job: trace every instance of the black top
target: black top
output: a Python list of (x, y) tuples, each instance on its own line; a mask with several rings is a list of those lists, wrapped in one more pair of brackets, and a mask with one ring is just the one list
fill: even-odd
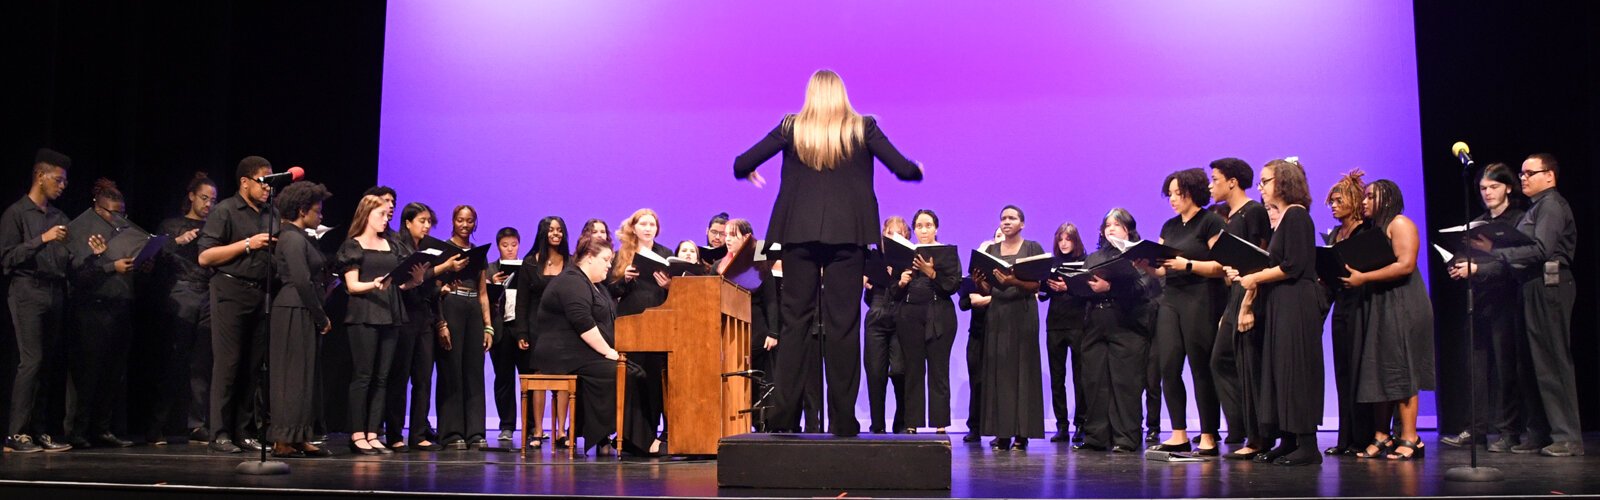
[[(1015, 254), (1007, 255), (1002, 253), (1003, 243), (998, 242), (988, 246), (985, 252), (1006, 262), (1014, 264), (1017, 260), (1038, 255), (1045, 253), (1042, 245), (1035, 241), (1024, 239)], [(1023, 291), (1021, 287), (1006, 285), (991, 286), (990, 294), (993, 300), (1000, 301), (1011, 301), (1026, 298), (1031, 301), (1035, 299), (1031, 293)]]
[[(1164, 223), (1160, 233), (1163, 244), (1179, 250), (1184, 258), (1194, 261), (1212, 261), (1209, 241), (1225, 229), (1226, 221), (1220, 216), (1210, 211), (1200, 210), (1186, 222), (1181, 215), (1175, 216)], [(1164, 279), (1168, 286), (1186, 286), (1206, 283), (1207, 278), (1183, 270), (1168, 270)]]
[[(1497, 259), (1477, 259), (1477, 270), (1472, 276), (1474, 297), (1477, 304), (1487, 304), (1496, 300), (1497, 296), (1516, 286), (1517, 281), (1504, 262)], [(1514, 224), (1522, 218), (1524, 211), (1518, 208), (1508, 207), (1497, 218), (1486, 212), (1473, 220), (1477, 221), (1510, 223)]]
[[(228, 245), (265, 232), (271, 226), (267, 218), (272, 216), (270, 209), (264, 213), (250, 207), (241, 196), (237, 194), (218, 203), (209, 215), (200, 234), (198, 251), (203, 252), (211, 248)], [(251, 251), (221, 265), (213, 266), (214, 270), (247, 280), (261, 281), (266, 279), (269, 262), (269, 251)]]
[[(401, 302), (404, 308), (408, 322), (424, 322), (428, 324), (437, 323), (439, 316), (439, 289), (438, 282), (430, 267), (426, 273), (423, 283), (417, 287), (406, 290), (400, 291)], [(417, 250), (409, 235), (402, 234), (390, 239), (391, 245), (397, 251), (397, 256), (402, 262)]]
[(1576, 228), (1571, 208), (1564, 196), (1552, 188), (1532, 197), (1532, 204), (1517, 223), (1517, 229), (1535, 241), (1534, 245), (1494, 249), (1493, 254), (1508, 265), (1524, 280), (1542, 276), (1544, 261), (1557, 261), (1563, 269), (1570, 266), (1576, 247)]
[(615, 316), (610, 297), (576, 267), (569, 266), (552, 279), (540, 300), (535, 319), (535, 334), (538, 339), (534, 355), (534, 367), (544, 373), (568, 373), (585, 363), (605, 357), (590, 347), (580, 336), (591, 328), (597, 328), (608, 345), (614, 346), (614, 322)]
[(1225, 223), (1224, 227), (1227, 232), (1261, 248), (1266, 248), (1272, 236), (1272, 230), (1270, 218), (1264, 205), (1254, 200), (1249, 200), (1235, 212), (1229, 213), (1230, 207), (1225, 202), (1212, 205), (1211, 211), (1222, 217)]
[[(621, 278), (608, 284), (611, 292), (618, 300), (616, 311), (618, 316), (623, 316), (642, 313), (646, 309), (658, 306), (665, 302), (668, 291), (660, 286), (653, 276), (642, 274), (630, 282)], [(671, 250), (659, 243), (654, 243), (651, 249), (652, 252), (664, 258), (676, 256)]]
[(970, 276), (962, 280), (962, 290), (958, 302), (958, 306), (961, 310), (970, 311), (969, 322), (969, 339), (981, 339), (986, 334), (987, 326), (987, 306), (975, 307), (972, 303), (970, 294), (973, 280), (985, 279), (980, 276)]
[(202, 228), (206, 221), (179, 216), (166, 219), (159, 224), (157, 233), (171, 236), (165, 244), (162, 261), (162, 266), (178, 281), (205, 283), (209, 280), (212, 271), (198, 265), (199, 245), (199, 233), (187, 244), (178, 244), (175, 239), (188, 231)]
[(86, 210), (71, 222), (68, 229), (68, 251), (72, 258), (72, 270), (73, 298), (78, 299), (90, 299), (132, 301), (134, 292), (132, 275), (115, 271), (115, 260), (103, 254), (95, 255), (87, 243), (91, 236), (98, 235), (106, 242), (110, 242), (117, 233), (132, 226), (124, 219), (117, 217), (115, 223), (107, 221), (91, 208)]
[[(384, 290), (371, 290), (363, 294), (350, 294), (344, 318), (344, 324), (391, 325), (402, 325), (407, 319), (397, 283), (390, 283)], [(349, 270), (356, 269), (360, 280), (370, 282), (387, 274), (402, 262), (397, 244), (385, 235), (388, 250), (366, 249), (354, 238), (344, 240), (336, 254), (334, 268), (341, 277)], [(410, 274), (402, 275), (409, 279)]]
[(1285, 282), (1297, 280), (1315, 280), (1316, 231), (1310, 215), (1306, 208), (1298, 206), (1291, 206), (1284, 209), (1282, 217), (1267, 248), (1271, 264), (1279, 268), (1286, 275)]
[[(484, 277), (485, 270), (473, 271), (469, 268), (459, 272), (449, 272), (444, 278), (445, 281), (454, 283), (457, 290), (466, 291), (476, 293), (479, 289), (480, 282)], [(470, 245), (463, 247), (455, 244), (454, 239), (443, 240), (448, 244), (463, 251), (469, 251), (474, 247)]]
[(0, 252), (4, 252), (0, 265), (6, 276), (56, 280), (65, 280), (72, 263), (66, 240), (59, 240), (46, 244), (42, 238), (44, 232), (58, 225), (63, 226), (70, 222), (61, 210), (47, 203), (43, 210), (34, 204), (30, 198), (23, 196), (19, 201), (8, 207), (0, 217)]
[[(1047, 311), (1046, 320), (1046, 326), (1047, 330), (1080, 329), (1085, 327), (1084, 320), (1086, 313), (1086, 299), (1067, 291), (1055, 292), (1047, 283), (1040, 286), (1040, 301), (1050, 301)], [(1053, 260), (1055, 267), (1067, 262), (1080, 262), (1085, 260), (1085, 256), (1080, 255), (1063, 257), (1057, 253)]]
[(531, 341), (533, 337), (536, 311), (549, 284), (559, 273), (552, 275), (543, 275), (543, 263), (524, 257), (522, 269), (518, 270), (512, 280), (511, 286), (517, 293), (518, 300), (515, 305), (517, 322), (511, 332), (516, 338)]
[(934, 261), (935, 273), (935, 278), (929, 278), (919, 270), (913, 268), (911, 280), (904, 289), (898, 289), (895, 298), (900, 301), (916, 304), (926, 303), (936, 300), (948, 300), (960, 287), (962, 279), (960, 262), (957, 260), (952, 262)]
[(897, 151), (878, 127), (874, 117), (864, 117), (864, 143), (854, 148), (850, 156), (830, 170), (816, 170), (801, 162), (793, 142), (792, 114), (756, 144), (735, 159), (734, 170), (735, 178), (745, 179), (759, 166), (781, 151), (783, 159), (779, 191), (772, 210), (765, 241), (787, 244), (811, 242), (864, 245), (878, 241), (878, 203), (874, 189), (873, 157), (879, 159), (899, 179), (909, 181), (922, 180), (921, 170)]
[[(1109, 299), (1115, 299), (1127, 306), (1148, 300), (1159, 293), (1159, 283), (1145, 274), (1139, 273), (1138, 284), (1134, 286), (1120, 286), (1114, 283), (1108, 291), (1103, 293), (1091, 293), (1087, 300), (1098, 301)], [(1121, 251), (1112, 245), (1107, 245), (1090, 254), (1085, 260), (1085, 267), (1092, 267), (1111, 260), (1121, 255)]]
[(323, 308), (324, 292), (329, 275), (325, 269), (325, 258), (300, 227), (285, 222), (277, 235), (278, 241), (273, 252), (276, 268), (276, 276), (279, 287), (273, 299), (273, 307), (299, 308), (308, 310), (312, 316), (318, 331), (330, 322)]

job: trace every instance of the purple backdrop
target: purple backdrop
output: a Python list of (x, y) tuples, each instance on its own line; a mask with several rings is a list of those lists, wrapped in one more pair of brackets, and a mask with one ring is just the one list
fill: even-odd
[[(1029, 216), (1025, 236), (1048, 244), (1056, 224), (1074, 220), (1091, 237), (1101, 215), (1114, 206), (1128, 207), (1152, 239), (1171, 212), (1158, 188), (1165, 174), (1225, 156), (1238, 156), (1257, 166), (1274, 157), (1300, 156), (1319, 202), (1339, 173), (1355, 166), (1399, 183), (1416, 208), (1423, 206), (1413, 21), (1408, 1), (1019, 1), (997, 6), (964, 2), (678, 2), (481, 0), (442, 2), (390, 0), (387, 13), (379, 181), (399, 189), (402, 203), (421, 200), (442, 211), (466, 202), (480, 209), (480, 243), (504, 225), (532, 233), (540, 216), (556, 213), (573, 225), (593, 216), (617, 223), (639, 207), (660, 212), (664, 243), (702, 238), (706, 220), (720, 210), (751, 219), (762, 233), (776, 188), (757, 189), (731, 178), (731, 160), (802, 104), (805, 79), (818, 67), (840, 71), (858, 111), (878, 115), (882, 128), (904, 153), (927, 164), (926, 182), (902, 184), (883, 171), (877, 185), (884, 217), (932, 207), (942, 215), (941, 240), (967, 247), (993, 233), (1002, 204), (1018, 203)], [(956, 420), (966, 414), (965, 314), (951, 368)], [(1337, 425), (1330, 362), (1325, 424)], [(1332, 224), (1325, 205), (1312, 207), (1320, 228)], [(762, 169), (770, 180), (778, 179), (776, 160)], [(1433, 415), (1431, 393), (1425, 393), (1424, 415)], [(866, 420), (865, 390), (857, 411)], [(1420, 209), (1409, 214), (1427, 228)]]

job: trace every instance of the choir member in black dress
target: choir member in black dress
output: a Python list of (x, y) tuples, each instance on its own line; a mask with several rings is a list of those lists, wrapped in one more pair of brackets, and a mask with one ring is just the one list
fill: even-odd
[[(1477, 413), (1471, 416), (1467, 427), (1460, 434), (1441, 438), (1442, 444), (1460, 446), (1475, 442), (1485, 442), (1489, 433), (1498, 433), (1498, 439), (1490, 446), (1490, 451), (1508, 452), (1524, 425), (1524, 412), (1515, 369), (1518, 350), (1516, 339), (1522, 335), (1522, 311), (1519, 302), (1506, 299), (1519, 296), (1518, 283), (1504, 263), (1495, 259), (1462, 257), (1450, 263), (1449, 276), (1457, 280), (1472, 279), (1474, 336), (1470, 346), (1477, 372), (1473, 372)], [(1524, 215), (1516, 177), (1504, 163), (1492, 163), (1480, 175), (1478, 187), (1486, 212), (1473, 220), (1514, 224)]]
[[(778, 350), (781, 359), (801, 359), (806, 350), (823, 341), (831, 430), (836, 436), (854, 436), (860, 432), (853, 408), (859, 390), (861, 366), (859, 330), (864, 247), (875, 239), (878, 206), (873, 187), (873, 158), (877, 158), (901, 180), (914, 181), (922, 179), (922, 167), (900, 155), (878, 126), (877, 119), (856, 113), (850, 104), (842, 81), (834, 71), (820, 69), (811, 76), (804, 105), (798, 114), (785, 116), (778, 126), (734, 161), (734, 176), (762, 187), (766, 181), (755, 169), (776, 154), (783, 153), (781, 180), (765, 241), (782, 244), (785, 275), (782, 304), (784, 330)], [(794, 391), (783, 390), (785, 403), (780, 405), (779, 414), (798, 412)], [(823, 324), (822, 339), (805, 334), (816, 323)], [(783, 362), (784, 369), (799, 373), (802, 364)]]
[[(895, 325), (901, 349), (906, 387), (898, 409), (904, 408), (904, 429), (909, 433), (922, 426), (934, 427), (936, 433), (943, 434), (950, 423), (950, 403), (949, 360), (956, 330), (955, 306), (951, 299), (960, 286), (962, 274), (959, 259), (936, 260), (919, 255), (914, 258), (912, 267), (901, 275), (895, 301), (899, 303)], [(912, 221), (916, 244), (937, 244), (939, 218), (932, 210), (920, 209), (914, 216)]]
[(211, 370), (209, 293), (207, 285), (211, 272), (197, 264), (199, 232), (216, 201), (218, 190), (216, 184), (202, 172), (197, 172), (188, 184), (182, 208), (183, 215), (166, 219), (158, 225), (157, 234), (170, 235), (157, 262), (157, 272), (167, 293), (162, 305), (167, 351), (159, 388), (146, 435), (148, 444), (166, 444), (167, 425), (172, 414), (177, 413), (184, 422), (183, 428), (192, 441), (207, 441), (206, 406), (209, 391)]
[(1322, 341), (1322, 293), (1315, 281), (1315, 231), (1307, 206), (1310, 201), (1303, 168), (1295, 161), (1275, 160), (1262, 167), (1260, 189), (1266, 205), (1278, 207), (1282, 217), (1267, 248), (1272, 267), (1243, 276), (1231, 269), (1226, 270), (1230, 280), (1236, 279), (1247, 290), (1260, 290), (1261, 312), (1257, 318), (1262, 344), (1259, 412), (1260, 424), (1280, 433), (1279, 446), (1255, 458), (1281, 465), (1308, 465), (1321, 463), (1322, 455), (1316, 448), (1316, 427), (1321, 422), (1324, 379)]
[[(990, 443), (994, 450), (1026, 450), (1029, 438), (1044, 438), (1043, 409), (1039, 347), (1038, 282), (1020, 280), (1008, 272), (997, 269), (991, 275), (997, 285), (991, 285), (989, 277), (975, 281), (976, 289), (991, 296), (985, 334), (982, 380), (981, 435), (997, 437)], [(1021, 238), (1026, 216), (1017, 206), (1007, 205), (1000, 214), (1000, 226), (1005, 239), (985, 249), (987, 253), (1009, 263), (1045, 253), (1037, 242)]]
[(1213, 304), (1223, 267), (1210, 259), (1210, 249), (1225, 228), (1226, 222), (1219, 216), (1202, 208), (1201, 203), (1209, 199), (1208, 176), (1202, 169), (1194, 168), (1171, 173), (1164, 181), (1162, 189), (1176, 215), (1164, 223), (1159, 242), (1179, 250), (1182, 255), (1167, 260), (1152, 271), (1166, 280), (1159, 300), (1154, 347), (1173, 430), (1172, 436), (1151, 449), (1184, 452), (1193, 449), (1188, 436), (1186, 398), (1182, 369), (1186, 358), (1194, 385), (1194, 395), (1201, 426), (1197, 454), (1217, 456), (1221, 420), (1220, 407), (1210, 364), (1220, 312)]
[(11, 394), (9, 426), (4, 448), (12, 452), (56, 452), (70, 450), (72, 445), (56, 442), (50, 433), (60, 435), (66, 387), (65, 354), (63, 336), (66, 319), (68, 276), (71, 260), (68, 244), (67, 218), (62, 211), (50, 204), (65, 191), (71, 160), (65, 154), (41, 148), (36, 154), (31, 173), (30, 191), (0, 214), (0, 268), (9, 279), (7, 299), (19, 356)]
[[(608, 285), (613, 295), (618, 298), (616, 313), (618, 317), (642, 313), (665, 302), (671, 282), (670, 277), (660, 270), (642, 277), (633, 264), (639, 252), (651, 252), (660, 257), (667, 258), (673, 255), (671, 250), (655, 241), (659, 228), (659, 218), (653, 210), (646, 208), (636, 211), (620, 225), (617, 234), (619, 249), (616, 253), (615, 267), (610, 274)], [(664, 418), (664, 389), (666, 366), (665, 353), (631, 353), (629, 358), (643, 368), (645, 375), (644, 385), (640, 386), (644, 416), (650, 428), (655, 429), (658, 421), (661, 425), (660, 442), (665, 442), (668, 435)], [(653, 443), (648, 450), (652, 453), (659, 452), (660, 443)]]
[[(388, 448), (398, 452), (408, 452), (413, 448), (423, 451), (436, 451), (442, 449), (429, 419), (433, 392), (433, 375), (437, 338), (447, 330), (439, 310), (441, 296), (436, 276), (443, 274), (464, 258), (458, 255), (454, 262), (446, 261), (428, 270), (427, 276), (421, 285), (400, 292), (407, 319), (398, 329), (394, 361), (391, 365), (385, 407), (384, 433)], [(421, 247), (437, 221), (435, 212), (428, 205), (418, 202), (406, 204), (401, 213), (401, 233), (391, 240), (398, 250), (402, 259), (408, 258)], [(406, 427), (408, 415), (410, 420), (407, 439), (401, 432)]]
[[(569, 256), (564, 220), (557, 216), (548, 216), (540, 220), (532, 248), (523, 258), (522, 268), (514, 275), (512, 286), (519, 298), (515, 305), (516, 315), (519, 319), (510, 333), (518, 338), (518, 348), (533, 353), (537, 352), (539, 326), (536, 313), (548, 284), (567, 267)], [(564, 418), (572, 410), (567, 407), (567, 400), (551, 391), (550, 397), (555, 446), (563, 448), (571, 445), (567, 438), (571, 429), (566, 428)], [(538, 449), (549, 436), (544, 431), (543, 422), (545, 399), (533, 400), (531, 407), (532, 414), (524, 417), (534, 429), (524, 429), (528, 447)], [(518, 367), (522, 373), (540, 373), (529, 355), (526, 362)]]
[(262, 449), (254, 425), (258, 415), (266, 412), (252, 397), (268, 345), (265, 297), (271, 255), (268, 249), (275, 239), (268, 231), (276, 216), (266, 204), (272, 187), (257, 179), (272, 172), (271, 164), (260, 156), (250, 156), (241, 160), (236, 170), (239, 186), (238, 194), (218, 203), (209, 216), (200, 234), (198, 263), (215, 271), (210, 281), (211, 293), (213, 367), (210, 399), (211, 451), (236, 454), (241, 448), (256, 451)]
[[(977, 267), (968, 270), (968, 276), (963, 279), (961, 296), (958, 306), (961, 310), (969, 311), (969, 333), (966, 351), (969, 391), (969, 404), (967, 424), (968, 432), (963, 438), (963, 442), (976, 443), (981, 441), (981, 428), (983, 345), (987, 324), (987, 312), (991, 297), (978, 292), (974, 283), (984, 278), (977, 275)], [(985, 251), (987, 247), (1004, 239), (1004, 233), (997, 228), (993, 237), (976, 246), (981, 251)]]
[[(1326, 455), (1356, 455), (1374, 431), (1370, 405), (1358, 404), (1356, 398), (1356, 368), (1365, 330), (1360, 325), (1362, 297), (1367, 287), (1348, 288), (1341, 283), (1322, 283), (1331, 298), (1331, 344), (1339, 411), (1340, 426), (1335, 446), (1323, 450)], [(1323, 234), (1323, 243), (1330, 246), (1352, 237), (1363, 222), (1362, 204), (1365, 198), (1364, 172), (1356, 169), (1343, 175), (1330, 189), (1326, 201), (1333, 217), (1339, 224)]]
[[(1431, 303), (1416, 263), (1420, 249), (1420, 238), (1415, 223), (1403, 214), (1404, 204), (1400, 190), (1392, 181), (1378, 180), (1367, 186), (1362, 210), (1371, 230), (1384, 231), (1392, 245), (1397, 262), (1370, 272), (1351, 271), (1345, 282), (1350, 287), (1367, 285), (1368, 289), (1362, 298), (1362, 316), (1363, 342), (1359, 352), (1356, 389), (1358, 402), (1373, 404), (1376, 441), (1362, 455), (1368, 457), (1376, 456), (1387, 447), (1389, 459), (1421, 458), (1425, 449), (1416, 428), (1420, 391), (1435, 388), (1433, 320)], [(1392, 420), (1399, 425), (1392, 433), (1387, 425)]]
[[(1139, 318), (1147, 309), (1156, 286), (1150, 275), (1140, 272), (1136, 279), (1103, 279), (1097, 276), (1089, 280), (1082, 354), (1082, 378), (1075, 383), (1084, 388), (1084, 403), (1087, 414), (1083, 426), (1084, 440), (1073, 449), (1130, 453), (1138, 449), (1140, 441), (1141, 391), (1146, 385), (1150, 327)], [(1125, 208), (1112, 208), (1102, 220), (1098, 233), (1097, 250), (1086, 257), (1085, 265), (1091, 267), (1116, 259), (1122, 252), (1110, 240), (1141, 241), (1136, 220)]]
[(406, 278), (404, 282), (393, 282), (388, 275), (401, 264), (400, 250), (387, 229), (394, 207), (377, 196), (368, 195), (361, 199), (349, 229), (349, 237), (337, 251), (334, 268), (342, 278), (350, 297), (344, 319), (352, 360), (352, 376), (348, 393), (352, 453), (366, 455), (394, 452), (382, 444), (377, 433), (384, 415), (388, 379), (394, 359), (399, 327), (408, 321), (400, 294), (421, 284), (427, 271), (425, 263), (397, 274)]
[[(487, 445), (485, 437), (484, 358), (493, 343), (495, 332), (492, 326), (487, 291), (487, 275), (484, 269), (471, 270), (463, 260), (448, 274), (440, 309), (447, 326), (440, 345), (441, 351), (436, 351), (437, 379), (437, 411), (439, 419), (439, 436), (445, 445), (458, 450)], [(452, 210), (452, 236), (448, 243), (465, 252), (475, 247), (470, 238), (477, 228), (477, 213), (471, 206), (463, 205)]]
[(320, 184), (300, 180), (286, 187), (274, 201), (277, 211), (283, 218), (273, 252), (276, 272), (270, 321), (269, 362), (269, 405), (273, 410), (272, 419), (265, 435), (266, 440), (273, 443), (273, 455), (279, 457), (332, 456), (331, 452), (310, 443), (316, 434), (313, 428), (317, 411), (310, 395), (316, 391), (319, 338), (331, 330), (332, 324), (323, 307), (329, 275), (325, 267), (325, 257), (303, 230), (318, 227), (322, 220), (323, 202), (332, 195)]
[(491, 318), (496, 331), (509, 333), (497, 336), (489, 355), (494, 375), (493, 384), (493, 396), (499, 422), (497, 438), (502, 447), (509, 447), (514, 440), (519, 402), (518, 395), (518, 368), (526, 354), (525, 349), (510, 332), (519, 329), (515, 306), (518, 296), (512, 288), (510, 281), (519, 270), (502, 266), (501, 262), (518, 260), (520, 235), (515, 228), (505, 227), (496, 232), (496, 245), (490, 254), (499, 256), (488, 263), (489, 286), (496, 286), (507, 292), (491, 303)]
[[(1068, 293), (1068, 284), (1064, 279), (1054, 277), (1045, 282), (1039, 297), (1041, 301), (1050, 301), (1046, 314), (1046, 348), (1053, 410), (1056, 420), (1056, 435), (1051, 437), (1051, 442), (1065, 442), (1070, 440), (1069, 424), (1076, 424), (1080, 430), (1083, 423), (1082, 415), (1085, 410), (1083, 395), (1085, 388), (1080, 377), (1083, 359), (1082, 346), (1085, 325), (1086, 301), (1080, 296)], [(1055, 266), (1073, 262), (1082, 263), (1087, 255), (1077, 228), (1072, 222), (1066, 222), (1055, 231), (1053, 249)], [(1069, 373), (1074, 385), (1071, 411), (1067, 405), (1066, 383)], [(1067, 357), (1071, 350), (1070, 365)]]
[(614, 348), (614, 313), (611, 296), (600, 285), (612, 267), (613, 254), (608, 242), (592, 235), (583, 235), (574, 249), (573, 263), (549, 281), (538, 305), (535, 320), (534, 366), (540, 374), (577, 374), (579, 382), (577, 433), (584, 438), (584, 449), (599, 448), (597, 455), (611, 454), (610, 436), (619, 432), (630, 453), (645, 454), (638, 443), (653, 442), (652, 424), (645, 420), (636, 390), (643, 382), (643, 373), (630, 363), (626, 388), (624, 430), (615, 429), (618, 352)]
[[(1250, 432), (1257, 428), (1253, 411), (1246, 403), (1254, 400), (1257, 384), (1260, 335), (1249, 335), (1237, 323), (1241, 304), (1246, 293), (1237, 283), (1228, 282), (1216, 299), (1222, 310), (1211, 363), (1219, 401), (1230, 431), (1224, 443), (1233, 444), (1245, 443)], [(1227, 232), (1263, 249), (1270, 240), (1271, 224), (1264, 206), (1247, 195), (1246, 190), (1253, 184), (1254, 172), (1246, 162), (1232, 157), (1215, 160), (1210, 165), (1212, 210), (1224, 219)], [(1229, 453), (1228, 458), (1252, 458), (1255, 451), (1263, 448), (1265, 436), (1259, 436), (1252, 446), (1247, 446)]]
[(1520, 283), (1526, 334), (1519, 342), (1518, 379), (1527, 415), (1527, 433), (1522, 442), (1511, 448), (1512, 453), (1565, 457), (1584, 454), (1579, 418), (1571, 344), (1571, 316), (1575, 303), (1576, 286), (1571, 268), (1575, 254), (1577, 235), (1571, 205), (1556, 188), (1561, 166), (1551, 154), (1540, 153), (1529, 156), (1521, 166), (1522, 193), (1531, 199), (1532, 205), (1517, 223), (1517, 229), (1535, 241), (1532, 245), (1504, 248), (1496, 247), (1486, 239), (1471, 239), (1472, 246), (1479, 251), (1488, 252), (1512, 269)]
[(123, 230), (141, 231), (126, 220), (124, 199), (114, 182), (101, 177), (94, 182), (92, 205), (68, 225), (69, 245), (73, 263), (70, 278), (69, 310), (73, 319), (69, 337), (69, 366), (73, 396), (69, 399), (66, 427), (68, 442), (76, 448), (101, 447), (125, 447), (134, 444), (116, 436), (111, 430), (114, 405), (126, 386), (127, 354), (130, 344), (134, 294), (133, 257), (117, 258), (106, 254), (108, 242)]
[[(906, 429), (905, 418), (907, 412), (904, 356), (901, 344), (895, 332), (896, 312), (899, 306), (894, 297), (896, 286), (874, 287), (863, 278), (864, 297), (863, 301), (868, 307), (863, 324), (863, 363), (866, 379), (870, 414), (869, 433), (885, 433), (886, 401), (888, 384), (893, 383), (897, 410), (888, 428), (891, 432), (900, 432)], [(882, 234), (886, 239), (892, 235), (906, 239), (909, 235), (909, 228), (902, 216), (889, 216), (883, 223)], [(875, 253), (866, 260), (873, 265), (888, 266), (882, 262), (881, 255)], [(894, 269), (889, 269), (884, 273), (897, 275)]]

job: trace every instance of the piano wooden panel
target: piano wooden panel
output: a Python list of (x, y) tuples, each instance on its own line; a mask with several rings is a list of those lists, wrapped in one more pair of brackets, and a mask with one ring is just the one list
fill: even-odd
[(623, 352), (658, 352), (667, 354), (665, 410), (670, 436), (669, 451), (675, 455), (716, 455), (718, 442), (723, 437), (746, 433), (751, 429), (750, 414), (741, 412), (751, 405), (751, 383), (747, 377), (721, 377), (723, 373), (749, 370), (751, 293), (718, 276), (674, 278), (666, 301), (660, 306), (617, 319), (615, 331), (616, 349)]

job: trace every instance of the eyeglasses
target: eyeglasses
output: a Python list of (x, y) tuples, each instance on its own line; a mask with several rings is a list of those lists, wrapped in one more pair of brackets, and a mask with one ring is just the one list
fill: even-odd
[(1541, 173), (1550, 172), (1550, 169), (1544, 169), (1540, 170), (1523, 170), (1519, 173), (1519, 177), (1525, 179)]
[(1258, 185), (1258, 189), (1264, 188), (1264, 187), (1272, 182), (1276, 178), (1262, 178)]

